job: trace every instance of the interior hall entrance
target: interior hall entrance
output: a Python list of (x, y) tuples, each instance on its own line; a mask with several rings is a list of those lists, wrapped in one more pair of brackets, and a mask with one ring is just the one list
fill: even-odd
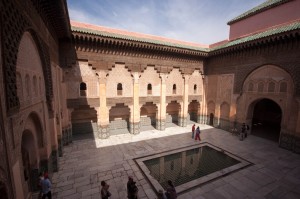
[[(254, 110), (253, 111), (252, 122), (252, 129), (251, 134), (257, 136), (274, 141), (278, 142), (280, 134), (281, 126), (282, 115), (282, 111), (278, 104), (272, 100), (268, 99), (262, 99), (256, 102), (253, 103), (252, 107), (249, 108)], [(253, 110), (248, 110), (251, 112)]]
[(140, 118), (141, 124), (141, 131), (151, 130), (155, 129), (156, 123), (157, 106), (152, 102), (147, 102), (141, 107), (140, 111), (140, 115), (141, 119)]
[(177, 126), (178, 124), (179, 115), (181, 108), (180, 104), (176, 101), (172, 101), (169, 103), (168, 104), (166, 108), (166, 127), (170, 127)]

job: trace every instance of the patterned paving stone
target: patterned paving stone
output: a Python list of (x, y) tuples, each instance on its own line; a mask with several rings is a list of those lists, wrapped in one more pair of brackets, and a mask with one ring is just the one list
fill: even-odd
[[(133, 177), (136, 182), (139, 189), (139, 199), (155, 199), (156, 195), (151, 185), (137, 165), (134, 160), (136, 158), (196, 144), (197, 142), (191, 139), (191, 124), (186, 127), (172, 127), (168, 128), (164, 131), (151, 130), (142, 132), (137, 135), (125, 134), (112, 136), (108, 139), (102, 140), (95, 140), (89, 139), (81, 140), (77, 140), (63, 149), (63, 157), (59, 157), (59, 172), (55, 173), (52, 178), (53, 186), (53, 198), (58, 199), (62, 198), (66, 199), (70, 198), (74, 199), (81, 198), (100, 198), (101, 182), (104, 179), (110, 186), (110, 190), (112, 194), (112, 199), (127, 199), (127, 190), (126, 185), (129, 175)], [(300, 198), (300, 191), (297, 190), (300, 185), (300, 156), (289, 151), (279, 148), (277, 143), (251, 135), (243, 141), (225, 131), (204, 125), (200, 125), (202, 142), (208, 142), (249, 161), (253, 163), (252, 165), (212, 181), (203, 185), (198, 186), (179, 195), (178, 199), (184, 199), (235, 198), (239, 199), (246, 198)]]

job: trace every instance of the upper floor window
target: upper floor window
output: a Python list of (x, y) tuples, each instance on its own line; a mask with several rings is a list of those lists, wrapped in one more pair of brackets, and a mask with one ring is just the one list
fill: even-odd
[(152, 95), (152, 86), (153, 85), (149, 84), (147, 86), (147, 93), (148, 95)]
[(82, 82), (80, 85), (80, 96), (86, 96), (87, 95), (86, 90), (87, 90), (86, 83)]
[(122, 95), (123, 89), (122, 85), (123, 84), (119, 83), (117, 85), (117, 95), (120, 96)]
[(263, 92), (264, 90), (264, 83), (263, 82), (259, 82), (258, 85), (258, 92)]
[(29, 75), (26, 75), (25, 80), (25, 85), (26, 93), (26, 97), (29, 98), (30, 96), (30, 80)]
[(275, 90), (275, 83), (273, 82), (269, 82), (268, 87), (268, 92), (274, 92)]
[(173, 84), (173, 94), (176, 94), (176, 84)]
[(195, 83), (194, 88), (194, 94), (198, 93), (197, 92), (197, 85)]
[(280, 90), (279, 88), (280, 92), (287, 92), (287, 82), (281, 82), (280, 85)]
[(33, 78), (33, 92), (36, 97), (38, 93), (37, 77), (35, 75)]

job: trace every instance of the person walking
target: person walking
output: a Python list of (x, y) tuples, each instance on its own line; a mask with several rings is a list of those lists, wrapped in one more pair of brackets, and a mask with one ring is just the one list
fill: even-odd
[(167, 198), (168, 199), (176, 199), (177, 197), (177, 193), (175, 189), (175, 186), (174, 186), (172, 181), (170, 180), (168, 180), (168, 186), (166, 190), (165, 194)]
[(42, 199), (45, 199), (47, 197), (49, 199), (53, 198), (52, 197), (51, 190), (52, 185), (49, 179), (49, 178), (47, 171), (44, 175), (44, 178), (41, 183), (42, 187), (42, 192), (43, 194)]
[(197, 140), (201, 141), (200, 136), (200, 127), (198, 126), (196, 130), (196, 133), (195, 140), (199, 139)]
[(108, 189), (109, 189), (109, 185), (104, 181), (101, 181), (101, 188), (102, 186), (101, 191), (101, 199), (108, 199), (111, 195), (111, 194)]
[(194, 139), (195, 129), (195, 124), (193, 124), (192, 129), (192, 139)]
[(128, 199), (137, 199), (138, 197), (138, 189), (136, 185), (136, 182), (134, 181), (132, 176), (130, 176), (128, 177), (127, 188), (127, 195)]

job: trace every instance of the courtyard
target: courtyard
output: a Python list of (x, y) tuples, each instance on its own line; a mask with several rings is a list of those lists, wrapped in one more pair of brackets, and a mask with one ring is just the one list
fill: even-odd
[(185, 147), (193, 146), (205, 142), (221, 148), (252, 163), (252, 164), (242, 169), (235, 171), (182, 192), (178, 196), (179, 199), (193, 199), (200, 198), (212, 199), (235, 198), (239, 199), (246, 198), (300, 198), (300, 156), (284, 149), (278, 147), (278, 143), (252, 135), (248, 136), (244, 141), (240, 141), (237, 136), (233, 136), (228, 132), (205, 125), (200, 124), (202, 142), (191, 139), (191, 124), (186, 127), (171, 127), (163, 131), (154, 130), (144, 131), (137, 135), (128, 134), (116, 135), (112, 136), (108, 139), (101, 140), (87, 139), (77, 139), (67, 146), (63, 148), (63, 157), (59, 157), (59, 171), (53, 174), (52, 178), (53, 188), (53, 198), (61, 199), (92, 198), (100, 198), (101, 182), (104, 179), (110, 186), (110, 191), (112, 194), (112, 199), (126, 199), (127, 195), (126, 184), (129, 176), (132, 176), (137, 183), (139, 190), (139, 198), (144, 199), (155, 199), (157, 197), (150, 183), (145, 176), (136, 163), (134, 159)]

